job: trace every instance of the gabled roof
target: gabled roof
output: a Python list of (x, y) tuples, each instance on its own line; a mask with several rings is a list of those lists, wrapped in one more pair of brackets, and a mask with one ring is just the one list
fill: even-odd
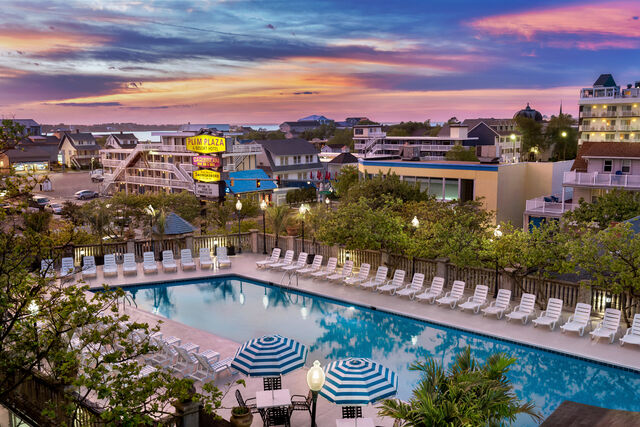
[(27, 128), (32, 127), (36, 127), (40, 126), (35, 120), (31, 119), (11, 119), (12, 121), (21, 125)]
[(358, 163), (358, 160), (355, 156), (350, 153), (341, 153), (329, 162), (331, 164), (349, 164)]
[[(8, 157), (11, 163), (22, 162), (37, 162), (35, 161), (47, 162), (51, 162), (51, 153), (47, 150), (41, 147), (36, 146), (32, 146), (29, 144), (21, 144), (16, 147), (17, 148), (6, 150), (4, 154)], [(56, 151), (56, 157), (57, 155), (57, 149)]]
[(328, 119), (328, 118), (322, 115), (312, 115), (305, 117), (298, 120), (298, 122), (305, 121), (333, 121), (332, 119)]
[(636, 143), (622, 142), (602, 142), (584, 141), (578, 151), (577, 156), (571, 169), (581, 172), (587, 172), (587, 159), (595, 157), (604, 158), (602, 157), (613, 158), (633, 158), (640, 159), (640, 144)]
[(594, 83), (593, 86), (596, 87), (596, 86), (601, 87), (615, 87), (617, 86), (613, 77), (611, 74), (601, 74), (598, 78)]
[[(60, 145), (61, 147), (65, 138), (69, 139), (69, 140), (73, 147), (77, 149), (78, 147), (76, 144), (80, 144), (80, 148), (80, 149), (85, 150), (98, 150), (101, 148), (96, 143), (94, 136), (90, 133), (83, 133), (65, 132), (63, 136), (60, 141)], [(89, 141), (89, 144), (82, 144), (79, 143), (85, 143)]]
[(290, 138), (292, 139), (278, 140), (257, 140), (256, 142), (262, 145), (263, 149), (276, 156), (283, 155), (296, 155), (317, 154), (318, 152), (314, 145), (303, 139), (297, 138)]
[(136, 136), (132, 133), (115, 133), (110, 135), (120, 142), (126, 140), (138, 140)]
[[(164, 235), (176, 235), (192, 233), (196, 230), (191, 224), (181, 217), (174, 213), (170, 213), (166, 215)], [(156, 225), (153, 228), (154, 233), (159, 233)]]
[[(229, 191), (235, 194), (262, 191), (269, 191), (277, 188), (276, 182), (271, 181), (269, 176), (263, 169), (251, 169), (253, 170), (248, 170), (232, 172), (229, 173), (229, 179), (236, 179), (232, 185), (228, 182)], [(239, 179), (256, 179), (267, 180), (260, 182), (260, 188), (257, 188), (256, 181), (251, 180), (247, 181), (243, 180), (236, 180)]]

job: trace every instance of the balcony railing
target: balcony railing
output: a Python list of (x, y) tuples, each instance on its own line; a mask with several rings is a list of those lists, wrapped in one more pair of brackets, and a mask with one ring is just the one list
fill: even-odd
[(177, 188), (189, 190), (193, 190), (193, 183), (172, 179), (159, 178), (151, 177), (145, 177), (137, 176), (125, 175), (123, 181), (123, 182), (128, 183), (135, 183), (140, 184), (157, 186), (164, 187)]
[(640, 175), (619, 174), (615, 174), (592, 172), (580, 172), (572, 171), (570, 172), (565, 172), (563, 178), (563, 185), (570, 186), (606, 187), (635, 188), (640, 188)]
[(545, 200), (545, 197), (537, 197), (539, 198), (531, 199), (526, 201), (526, 213), (531, 214), (538, 214), (557, 215), (559, 216), (566, 212), (574, 210), (579, 205), (575, 203), (563, 203), (560, 201), (551, 201)]

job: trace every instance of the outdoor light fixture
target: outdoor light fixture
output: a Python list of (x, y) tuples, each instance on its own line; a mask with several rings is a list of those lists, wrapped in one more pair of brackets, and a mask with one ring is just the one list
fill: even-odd
[(318, 360), (313, 362), (313, 366), (309, 370), (307, 374), (307, 383), (309, 387), (312, 392), (312, 406), (311, 423), (311, 427), (316, 427), (316, 406), (318, 393), (322, 388), (324, 384), (325, 380), (325, 374)]
[(243, 206), (242, 203), (238, 197), (237, 203), (236, 201), (235, 207), (237, 212), (238, 222), (238, 253), (242, 253), (241, 242), (241, 221), (240, 210), (241, 212)]
[(299, 208), (299, 212), (301, 216), (302, 236), (302, 252), (305, 252), (305, 246), (304, 225), (304, 221), (305, 215), (308, 210), (308, 208), (304, 203), (302, 204), (301, 204)]
[(330, 197), (326, 197), (325, 199), (325, 203), (327, 207), (328, 210), (330, 208), (330, 204), (331, 202), (329, 198)]
[(516, 136), (515, 134), (511, 134), (510, 137), (510, 138), (513, 142), (514, 140), (515, 142)]
[[(495, 266), (495, 280), (494, 295), (494, 299), (497, 298), (498, 289), (499, 283), (499, 262), (497, 254), (496, 253)], [(495, 228), (493, 233), (496, 241), (503, 235), (502, 231), (500, 229), (500, 225), (499, 225)]]
[(267, 254), (266, 247), (266, 230), (265, 213), (268, 206), (268, 205), (265, 199), (263, 199), (260, 204), (260, 209), (262, 210), (263, 228), (263, 254), (265, 255)]
[(562, 131), (561, 135), (563, 138), (567, 136), (567, 132), (566, 131)]
[(411, 225), (415, 228), (417, 229), (419, 226), (419, 221), (417, 217), (418, 216), (414, 216), (414, 217), (411, 222)]

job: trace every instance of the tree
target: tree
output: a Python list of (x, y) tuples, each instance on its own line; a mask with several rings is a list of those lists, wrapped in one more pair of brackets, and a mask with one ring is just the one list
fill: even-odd
[(340, 169), (337, 175), (335, 180), (332, 181), (333, 188), (336, 190), (336, 195), (339, 197), (343, 197), (347, 195), (350, 188), (357, 184), (359, 179), (359, 174), (358, 169), (354, 166), (345, 166)]
[(570, 114), (560, 114), (557, 116), (552, 116), (547, 125), (545, 132), (545, 145), (549, 147), (553, 147), (553, 157), (558, 160), (576, 159), (578, 144), (578, 132), (573, 126), (575, 121)]
[(417, 184), (401, 180), (399, 176), (394, 173), (388, 172), (385, 177), (380, 171), (374, 178), (361, 180), (350, 188), (345, 201), (347, 202), (354, 202), (359, 201), (362, 197), (366, 199), (371, 207), (375, 209), (386, 205), (389, 200), (400, 200), (404, 202), (427, 200), (431, 197), (426, 192), (422, 192)]
[(522, 116), (518, 116), (515, 120), (519, 131), (522, 135), (522, 142), (521, 153), (528, 156), (528, 153), (537, 151), (539, 152), (547, 148), (547, 145), (542, 130), (542, 124), (530, 118)]
[(272, 231), (275, 235), (275, 247), (278, 247), (279, 239), (279, 235), (285, 231), (290, 221), (290, 209), (288, 205), (281, 205), (279, 206), (271, 206), (267, 208), (265, 220), (266, 219)]
[(447, 152), (445, 156), (446, 160), (461, 161), (473, 161), (477, 162), (478, 158), (474, 152), (471, 148), (466, 148), (460, 145), (455, 145)]
[(251, 140), (274, 140), (285, 139), (285, 135), (281, 130), (273, 131), (269, 131), (261, 129), (262, 130), (253, 130), (243, 134), (242, 139)]
[(470, 347), (467, 348), (457, 356), (451, 368), (447, 372), (432, 358), (412, 364), (409, 369), (422, 372), (422, 378), (413, 392), (411, 399), (406, 403), (396, 399), (386, 399), (379, 408), (379, 415), (388, 416), (401, 421), (403, 426), (495, 426), (513, 423), (520, 414), (530, 415), (537, 423), (542, 419), (532, 402), (522, 402), (518, 399), (508, 378), (509, 367), (517, 361), (500, 352), (489, 356), (485, 362), (481, 363), (471, 357)]
[(0, 155), (8, 150), (14, 148), (17, 146), (24, 136), (25, 127), (16, 122), (10, 119), (4, 119), (1, 121), (0, 132)]
[(605, 229), (615, 222), (621, 222), (640, 215), (640, 193), (627, 191), (620, 189), (613, 189), (598, 198), (595, 202), (586, 202), (581, 199), (577, 208), (571, 211), (566, 212), (563, 216), (565, 222), (575, 223), (582, 226), (596, 226), (601, 229)]
[(235, 204), (236, 201), (228, 200), (224, 203), (212, 202), (206, 202), (206, 213), (205, 222), (208, 227), (214, 227), (219, 232), (221, 231), (227, 237), (229, 232), (226, 224), (232, 219), (235, 208), (231, 203)]
[(328, 141), (327, 143), (333, 145), (346, 145), (352, 151), (354, 147), (353, 135), (353, 131), (350, 127), (345, 129), (336, 129), (332, 137)]
[(389, 126), (387, 133), (388, 136), (409, 136), (413, 135), (417, 131), (421, 131), (424, 133), (428, 133), (431, 128), (430, 120), (427, 119), (424, 123), (420, 122), (416, 122), (410, 121), (406, 122), (402, 122), (398, 124)]

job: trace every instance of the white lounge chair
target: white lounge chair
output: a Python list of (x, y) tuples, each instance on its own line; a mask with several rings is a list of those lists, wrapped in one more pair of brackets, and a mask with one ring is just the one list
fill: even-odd
[(108, 254), (104, 256), (103, 275), (105, 277), (112, 277), (118, 275), (118, 268), (116, 263), (115, 254)]
[(293, 250), (287, 250), (283, 259), (283, 260), (274, 264), (269, 264), (265, 265), (265, 268), (278, 269), (289, 265), (293, 262), (294, 252)]
[(181, 250), (180, 259), (180, 263), (183, 271), (192, 270), (196, 270), (196, 265), (193, 259), (191, 249), (186, 248), (188, 249), (183, 249)]
[(427, 301), (432, 304), (435, 302), (435, 299), (441, 296), (443, 292), (444, 284), (444, 279), (436, 276), (432, 281), (432, 284), (430, 288), (424, 292), (420, 294), (415, 295), (415, 299), (422, 301)]
[(633, 344), (640, 345), (640, 314), (635, 314), (631, 328), (628, 328), (624, 336), (620, 338), (620, 345), (622, 346), (625, 344)]
[(607, 338), (610, 340), (610, 344), (614, 342), (616, 336), (620, 330), (620, 325), (621, 311), (616, 309), (609, 308), (605, 310), (604, 318), (603, 319), (590, 334), (592, 340), (596, 338)]
[(94, 256), (83, 256), (83, 263), (82, 272), (81, 274), (83, 279), (88, 278), (96, 278), (97, 274), (97, 269)]
[(278, 262), (281, 253), (281, 249), (279, 248), (273, 248), (271, 256), (266, 258), (265, 260), (259, 261), (256, 262), (256, 267), (258, 268), (262, 268), (270, 264), (274, 264)]
[(300, 252), (298, 258), (296, 262), (286, 266), (282, 267), (282, 270), (286, 272), (287, 271), (292, 271), (299, 270), (306, 267), (307, 260), (308, 254), (305, 252)]
[(360, 284), (361, 287), (367, 289), (375, 289), (380, 286), (381, 286), (387, 281), (388, 267), (384, 266), (379, 266), (377, 270), (376, 274), (374, 278), (368, 281), (364, 282)]
[(302, 275), (314, 273), (320, 270), (322, 264), (323, 256), (321, 255), (315, 255), (313, 261), (311, 265), (301, 269), (296, 272), (300, 275)]
[(171, 344), (161, 337), (150, 337), (150, 344), (158, 349), (157, 351), (150, 353), (145, 357), (148, 362), (156, 366), (167, 367), (174, 365), (178, 357), (178, 353)]
[(187, 376), (192, 373), (197, 369), (197, 365), (198, 361), (193, 354), (197, 352), (197, 347), (194, 347), (194, 350), (188, 350), (182, 345), (173, 345), (174, 349), (178, 354), (176, 362), (171, 366), (169, 368), (174, 371), (178, 372), (184, 376)]
[(166, 250), (162, 252), (162, 267), (164, 272), (177, 272), (177, 265), (174, 258), (173, 253), (171, 250)]
[(135, 254), (131, 253), (125, 253), (123, 259), (123, 275), (137, 275), (137, 264), (135, 260)]
[(317, 279), (322, 278), (335, 273), (337, 266), (337, 258), (335, 257), (330, 257), (328, 260), (327, 265), (322, 269), (316, 272), (310, 274), (310, 275), (314, 280)]
[(219, 360), (215, 358), (208, 358), (205, 352), (198, 354), (194, 354), (194, 356), (198, 362), (198, 367), (195, 372), (187, 376), (187, 377), (197, 381), (205, 382), (214, 380), (216, 375), (220, 372), (226, 370), (231, 374), (234, 374), (231, 365), (234, 357), (229, 357), (222, 360)]
[(406, 287), (402, 289), (395, 291), (395, 295), (401, 296), (408, 296), (412, 299), (414, 299), (415, 295), (423, 290), (425, 276), (421, 273), (415, 273), (412, 282)]
[(352, 273), (353, 269), (353, 261), (349, 260), (347, 261), (346, 261), (342, 268), (341, 272), (332, 274), (327, 276), (326, 279), (329, 281), (342, 281), (349, 277)]
[(155, 257), (154, 252), (150, 251), (148, 252), (144, 252), (143, 255), (143, 271), (145, 274), (150, 273), (157, 273), (158, 271), (157, 262), (155, 261)]
[(499, 289), (497, 295), (496, 300), (490, 303), (490, 305), (482, 310), (484, 317), (488, 315), (496, 315), (497, 319), (501, 319), (505, 312), (509, 310), (510, 307), (511, 291), (507, 289)]
[(436, 302), (441, 305), (449, 305), (451, 309), (454, 309), (459, 301), (464, 297), (465, 281), (454, 281), (451, 291), (446, 293), (444, 297), (437, 299)]
[(69, 257), (62, 258), (60, 274), (61, 278), (64, 278), (71, 275), (75, 272), (75, 268), (73, 258)]
[(55, 277), (55, 273), (53, 260), (51, 259), (44, 259), (42, 260), (41, 261), (41, 275), (46, 278), (50, 278)]
[(348, 285), (357, 285), (367, 280), (369, 275), (370, 269), (370, 264), (366, 263), (361, 264), (361, 265), (357, 275), (353, 277), (346, 278), (344, 283)]
[(546, 310), (542, 312), (540, 316), (532, 321), (535, 328), (539, 325), (545, 326), (549, 326), (551, 330), (554, 330), (555, 326), (561, 319), (563, 303), (563, 300), (555, 298), (550, 298), (548, 301)]
[(536, 295), (528, 293), (523, 293), (521, 299), (520, 304), (514, 308), (515, 309), (506, 315), (507, 323), (511, 320), (521, 320), (524, 325), (528, 322), (529, 318), (535, 316), (535, 307)]
[(568, 320), (565, 324), (560, 326), (562, 333), (568, 332), (577, 332), (579, 336), (583, 336), (586, 328), (590, 327), (591, 321), (591, 305), (584, 303), (577, 303), (575, 308), (574, 313)]
[(481, 308), (486, 304), (488, 292), (488, 286), (484, 285), (477, 285), (474, 291), (474, 295), (468, 298), (466, 302), (463, 303), (458, 306), (462, 311), (467, 310), (465, 309), (471, 310), (475, 313), (478, 313)]
[(211, 253), (209, 248), (205, 247), (201, 247), (199, 251), (199, 258), (200, 268), (203, 269), (211, 269), (213, 265), (213, 261), (211, 257)]
[(397, 290), (402, 288), (405, 284), (404, 285), (404, 281), (406, 274), (405, 270), (397, 269), (396, 268), (393, 278), (385, 284), (377, 288), (377, 291), (382, 293), (387, 292), (393, 293)]
[(219, 246), (217, 247), (216, 248), (216, 260), (217, 268), (223, 268), (227, 267), (230, 268), (231, 266), (231, 261), (228, 256), (226, 247)]

